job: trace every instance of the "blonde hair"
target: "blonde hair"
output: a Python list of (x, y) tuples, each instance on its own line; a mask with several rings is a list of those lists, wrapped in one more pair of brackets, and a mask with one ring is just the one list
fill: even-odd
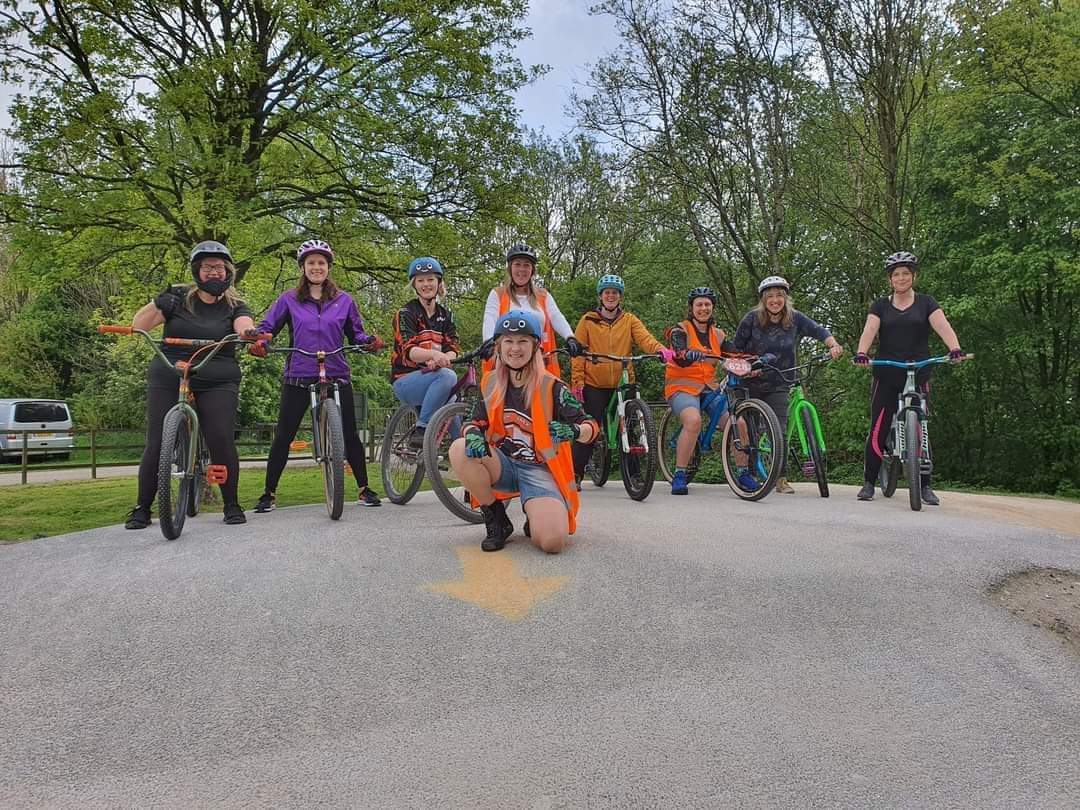
[[(527, 285), (528, 291), (528, 300), (533, 309), (541, 310), (536, 293), (536, 286), (534, 283), (536, 276), (536, 265), (533, 263), (533, 271), (530, 277)], [(508, 264), (505, 278), (500, 286), (513, 300), (514, 294), (514, 285), (510, 269)]]
[[(543, 352), (540, 348), (540, 341), (534, 337), (534, 350), (522, 388), (526, 403), (531, 402), (533, 392), (540, 383), (546, 370)], [(495, 365), (493, 370), (496, 396), (500, 401), (505, 402), (506, 393), (509, 386), (510, 367), (503, 363), (501, 358), (500, 345), (502, 341), (501, 335), (496, 338), (495, 347)]]
[[(780, 323), (784, 329), (791, 329), (794, 324), (794, 310), (791, 300), (790, 294), (784, 291), (784, 308), (782, 317)], [(757, 319), (759, 327), (764, 328), (770, 323), (770, 315), (765, 307), (763, 296), (754, 311), (757, 313)]]
[[(446, 285), (440, 276), (436, 297), (436, 301), (440, 303), (444, 303), (447, 293)], [(409, 280), (406, 285), (406, 291), (414, 297), (419, 298), (419, 297), (414, 285), (415, 277)]]

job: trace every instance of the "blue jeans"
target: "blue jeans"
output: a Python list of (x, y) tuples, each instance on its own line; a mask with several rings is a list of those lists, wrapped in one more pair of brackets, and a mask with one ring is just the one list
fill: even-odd
[(417, 426), (426, 426), (430, 419), (439, 408), (446, 404), (451, 391), (457, 382), (457, 376), (451, 369), (443, 368), (426, 373), (421, 370), (408, 373), (393, 382), (392, 387), (397, 398), (403, 404), (420, 407)]

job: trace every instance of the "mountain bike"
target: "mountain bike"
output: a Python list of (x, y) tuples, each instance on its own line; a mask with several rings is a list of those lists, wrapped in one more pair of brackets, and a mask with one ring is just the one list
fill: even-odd
[[(816, 479), (821, 498), (829, 498), (829, 487), (827, 477), (827, 457), (826, 446), (817, 409), (813, 403), (805, 397), (803, 387), (809, 380), (817, 367), (831, 359), (831, 353), (823, 353), (802, 364), (786, 370), (776, 370), (783, 380), (791, 386), (786, 436), (786, 444), (795, 466), (801, 470), (804, 477)], [(805, 369), (809, 369), (804, 376), (798, 373)]]
[[(932, 461), (929, 450), (928, 429), (928, 415), (924, 396), (916, 384), (916, 371), (927, 366), (952, 363), (947, 354), (918, 361), (908, 362), (872, 359), (869, 365), (901, 368), (907, 371), (905, 386), (898, 398), (898, 403), (884, 451), (879, 479), (884, 497), (892, 497), (897, 487), (901, 468), (908, 483), (910, 508), (914, 511), (920, 511), (922, 507), (921, 492), (921, 477), (932, 472)], [(962, 360), (971, 359), (975, 355), (967, 353)]]
[(343, 512), (345, 483), (344, 478), (346, 461), (344, 428), (341, 417), (340, 390), (337, 380), (327, 378), (325, 364), (327, 358), (338, 353), (365, 352), (367, 347), (357, 344), (343, 345), (332, 351), (309, 351), (295, 347), (267, 347), (267, 351), (273, 353), (294, 353), (316, 359), (318, 366), (318, 380), (307, 386), (311, 403), (310, 411), (312, 426), (312, 456), (321, 469), (323, 478), (325, 503), (329, 516), (332, 520), (338, 520)]
[[(193, 406), (194, 396), (190, 388), (190, 379), (226, 345), (271, 337), (264, 334), (252, 339), (231, 334), (220, 340), (203, 340), (169, 337), (155, 340), (147, 331), (124, 325), (99, 325), (98, 332), (102, 334), (142, 335), (158, 355), (180, 378), (177, 403), (164, 416), (158, 474), (157, 506), (161, 532), (167, 540), (177, 539), (182, 532), (186, 518), (196, 516), (201, 505), (203, 481), (210, 485), (226, 483), (227, 467), (209, 463), (209, 455), (199, 427), (198, 414)], [(197, 349), (188, 360), (170, 361), (161, 350), (162, 345), (182, 346)]]
[[(402, 505), (412, 499), (422, 483), (425, 472), (425, 451), (429, 436), (437, 436), (436, 442), (440, 446), (446, 440), (442, 425), (449, 417), (442, 411), (453, 405), (462, 406), (453, 412), (459, 416), (468, 414), (479, 390), (477, 373), (473, 361), (479, 353), (478, 349), (452, 361), (453, 365), (468, 365), (468, 369), (451, 390), (447, 403), (434, 414), (425, 432), (424, 447), (417, 449), (409, 446), (408, 438), (416, 424), (420, 407), (402, 404), (393, 414), (386, 427), (381, 452), (381, 469), (383, 484), (388, 498), (393, 504)], [(453, 507), (448, 507), (464, 519), (473, 521), (471, 507), (469, 518)], [(442, 501), (446, 502), (433, 480), (433, 488)], [(427, 465), (431, 469), (440, 469), (444, 462)], [(433, 429), (442, 414), (438, 430)], [(436, 449), (433, 460), (438, 459), (440, 453)], [(467, 509), (467, 502), (463, 502), (461, 509)], [(445, 465), (449, 470), (447, 458)]]
[(650, 493), (655, 479), (658, 463), (656, 428), (650, 408), (640, 396), (637, 385), (629, 381), (629, 367), (632, 362), (649, 359), (661, 361), (655, 354), (619, 356), (583, 351), (582, 356), (596, 362), (606, 360), (622, 364), (620, 380), (605, 409), (601, 427), (601, 434), (593, 444), (588, 467), (590, 477), (596, 487), (602, 487), (607, 482), (613, 457), (618, 456), (624, 488), (632, 500), (643, 501)]
[[(720, 466), (724, 478), (734, 493), (744, 500), (757, 501), (769, 494), (778, 480), (785, 452), (785, 446), (778, 419), (769, 404), (752, 397), (741, 381), (756, 370), (747, 358), (704, 355), (706, 359), (720, 360), (726, 373), (718, 388), (702, 394), (701, 411), (709, 416), (709, 421), (699, 435), (686, 473), (690, 482), (699, 474), (717, 477), (716, 465)], [(676, 444), (682, 429), (681, 422), (669, 407), (662, 416), (659, 427), (660, 468), (666, 480), (671, 481), (675, 471)], [(713, 445), (714, 435), (719, 428), (722, 432), (719, 453)], [(748, 474), (755, 486), (745, 483), (744, 473)]]

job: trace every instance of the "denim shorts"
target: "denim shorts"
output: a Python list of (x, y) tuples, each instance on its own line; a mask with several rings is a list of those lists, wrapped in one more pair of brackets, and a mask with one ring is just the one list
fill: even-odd
[(492, 448), (493, 456), (500, 461), (500, 476), (493, 486), (494, 490), (506, 493), (518, 491), (522, 505), (532, 498), (543, 497), (554, 498), (565, 504), (564, 500), (552, 475), (545, 465), (541, 465), (513, 460), (497, 448)]
[[(673, 394), (668, 401), (670, 409), (676, 417), (680, 416), (683, 411), (690, 407), (702, 410), (702, 399), (709, 396), (713, 393), (710, 389), (704, 389), (700, 394), (695, 395), (680, 391)], [(710, 407), (710, 417), (712, 412), (720, 403), (720, 399), (714, 399)]]

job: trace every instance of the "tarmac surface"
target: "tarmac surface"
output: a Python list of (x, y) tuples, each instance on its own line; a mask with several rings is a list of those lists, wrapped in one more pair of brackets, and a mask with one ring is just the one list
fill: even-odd
[(427, 492), (405, 507), (349, 508), (337, 523), (320, 506), (286, 508), (228, 527), (215, 514), (190, 519), (180, 540), (111, 527), (0, 548), (0, 806), (311, 806), (344, 807), (1062, 807), (1080, 807), (1080, 659), (1047, 633), (992, 605), (984, 590), (1006, 573), (1042, 564), (1080, 571), (1080, 505), (942, 493), (942, 506), (912, 513), (904, 497), (859, 504), (848, 486), (821, 500), (809, 484), (754, 504), (737, 500), (726, 488), (693, 486), (687, 498), (672, 498), (660, 484), (646, 503), (634, 503), (615, 481), (600, 491), (586, 486), (575, 545), (560, 556), (545, 556), (520, 536), (499, 555), (478, 552), (484, 528), (460, 524)]

